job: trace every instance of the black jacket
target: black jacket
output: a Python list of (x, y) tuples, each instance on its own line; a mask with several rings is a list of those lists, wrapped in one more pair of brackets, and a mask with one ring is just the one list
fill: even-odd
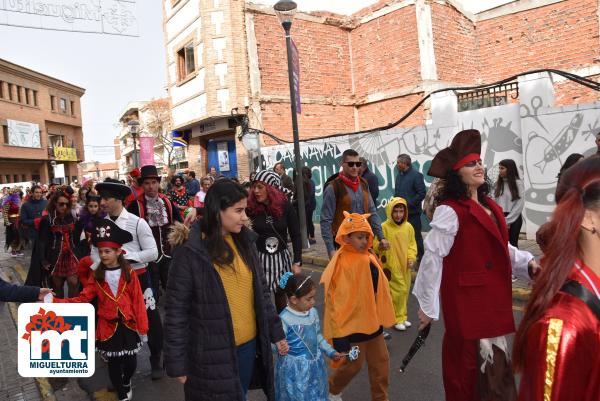
[(27, 235), (30, 240), (34, 240), (37, 236), (37, 232), (34, 221), (36, 218), (40, 218), (48, 203), (46, 199), (43, 198), (38, 201), (32, 199), (22, 204), (20, 213), (21, 224), (27, 228)]
[(368, 183), (369, 187), (369, 191), (374, 202), (376, 207), (377, 207), (377, 199), (379, 195), (379, 182), (377, 177), (374, 173), (367, 169), (362, 175), (362, 179), (363, 177)]
[[(185, 399), (189, 401), (241, 401), (241, 384), (239, 378), (236, 349), (231, 317), (224, 288), (219, 275), (209, 257), (205, 241), (201, 237), (200, 224), (196, 223), (192, 228), (186, 241), (174, 250), (169, 276), (165, 307), (165, 340), (164, 357), (167, 374), (172, 377), (188, 376), (184, 387)], [(253, 374), (259, 381), (269, 401), (274, 401), (274, 380), (271, 344), (285, 338), (280, 319), (275, 311), (254, 246), (257, 235), (245, 228), (243, 232), (253, 251), (251, 267), (253, 274), (254, 299), (257, 324), (257, 357)], [(182, 225), (177, 225), (175, 231), (183, 231)], [(176, 232), (181, 238), (185, 236)]]

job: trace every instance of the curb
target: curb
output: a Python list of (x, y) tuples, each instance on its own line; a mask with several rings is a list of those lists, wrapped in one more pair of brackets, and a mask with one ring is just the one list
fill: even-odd
[[(43, 401), (57, 401), (52, 387), (50, 383), (47, 378), (36, 378), (35, 379), (38, 385)], [(27, 275), (27, 273), (21, 263), (16, 263), (12, 268), (18, 276), (21, 283), (25, 282)], [(17, 306), (13, 303), (9, 303), (9, 309), (15, 325), (17, 324), (18, 316), (18, 311)]]

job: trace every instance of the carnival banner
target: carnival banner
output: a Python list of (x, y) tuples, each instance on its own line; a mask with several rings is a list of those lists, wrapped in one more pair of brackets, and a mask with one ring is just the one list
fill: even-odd
[(53, 149), (54, 157), (56, 160), (63, 161), (77, 161), (77, 153), (75, 148), (59, 147), (54, 147)]
[(155, 165), (154, 156), (154, 137), (139, 137), (140, 151), (140, 166), (151, 165)]

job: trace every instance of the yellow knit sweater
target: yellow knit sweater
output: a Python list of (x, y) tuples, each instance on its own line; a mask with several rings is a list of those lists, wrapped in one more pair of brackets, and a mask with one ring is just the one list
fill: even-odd
[(236, 346), (248, 342), (256, 337), (256, 319), (254, 307), (253, 274), (251, 270), (242, 259), (231, 236), (229, 234), (224, 238), (234, 251), (234, 259), (232, 265), (226, 266), (214, 266), (221, 278), (225, 291), (232, 318), (232, 322)]

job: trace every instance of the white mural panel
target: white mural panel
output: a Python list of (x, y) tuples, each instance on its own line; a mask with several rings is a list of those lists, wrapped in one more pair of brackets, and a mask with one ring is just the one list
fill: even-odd
[[(311, 168), (316, 186), (317, 202), (315, 218), (318, 222), (323, 186), (327, 178), (339, 170), (342, 152), (351, 147), (369, 161), (369, 168), (379, 177), (380, 191), (377, 207), (380, 213), (393, 195), (396, 172), (396, 157), (402, 153), (410, 154), (414, 168), (423, 173), (427, 186), (434, 179), (426, 174), (432, 159), (438, 151), (448, 146), (453, 136), (460, 130), (474, 128), (482, 133), (482, 158), (492, 181), (496, 180), (498, 175), (497, 164), (503, 159), (512, 159), (516, 162), (525, 185), (525, 208), (524, 213), (526, 234), (533, 239), (537, 230), (550, 216), (554, 207), (554, 195), (559, 169), (570, 153), (594, 154), (596, 150), (594, 133), (600, 128), (600, 102), (591, 104), (556, 108), (552, 106), (553, 96), (552, 83), (549, 77), (534, 77), (540, 82), (528, 82), (521, 87), (519, 99), (526, 99), (529, 103), (522, 104), (516, 103), (458, 113), (452, 105), (456, 98), (448, 94), (432, 97), (432, 124), (403, 129), (394, 129), (365, 134), (358, 134), (322, 140), (316, 139), (301, 143), (301, 155), (303, 164)], [(283, 161), (290, 175), (294, 161), (292, 144), (262, 148), (262, 156), (267, 167), (272, 167), (277, 161)], [(396, 114), (402, 115), (403, 109)]]

